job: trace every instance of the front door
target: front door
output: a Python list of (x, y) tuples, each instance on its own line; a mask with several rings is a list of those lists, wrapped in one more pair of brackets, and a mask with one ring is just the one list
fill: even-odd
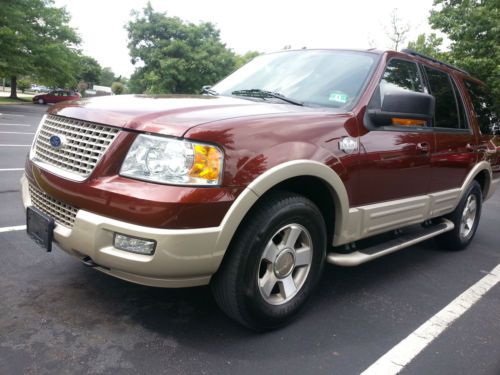
[[(372, 129), (366, 123), (364, 134), (360, 136), (360, 146), (359, 185), (357, 191), (355, 203), (357, 206), (428, 194), (431, 169), (430, 164), (430, 156), (434, 149), (434, 135), (431, 128), (425, 125), (402, 124), (397, 122), (392, 126), (388, 126)], [(416, 63), (410, 61), (398, 59), (392, 59), (388, 63), (378, 88), (369, 105), (370, 108), (380, 108), (384, 97), (385, 93), (394, 91), (407, 90), (423, 92), (424, 88)]]

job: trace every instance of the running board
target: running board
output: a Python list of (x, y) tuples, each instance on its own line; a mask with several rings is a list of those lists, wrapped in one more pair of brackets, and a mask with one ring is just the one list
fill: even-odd
[(370, 261), (413, 245), (454, 229), (454, 223), (446, 219), (442, 219), (441, 223), (431, 226), (433, 227), (421, 227), (408, 233), (406, 233), (394, 239), (360, 250), (345, 254), (332, 252), (327, 254), (327, 262), (333, 264), (341, 266), (356, 266)]

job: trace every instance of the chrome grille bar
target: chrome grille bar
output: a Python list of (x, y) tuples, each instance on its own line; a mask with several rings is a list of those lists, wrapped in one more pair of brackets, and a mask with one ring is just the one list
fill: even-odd
[(30, 183), (29, 188), (31, 201), (33, 206), (39, 209), (54, 219), (56, 223), (71, 228), (74, 223), (78, 209), (70, 205), (51, 197), (31, 184)]
[[(32, 160), (37, 164), (46, 169), (58, 175), (79, 181), (82, 181), (90, 175), (119, 132), (118, 128), (111, 127), (103, 125), (75, 119), (54, 115), (47, 115), (45, 120), (41, 125), (36, 139), (34, 145)], [(50, 138), (55, 135), (65, 138), (67, 143), (58, 148), (53, 147), (50, 142)]]

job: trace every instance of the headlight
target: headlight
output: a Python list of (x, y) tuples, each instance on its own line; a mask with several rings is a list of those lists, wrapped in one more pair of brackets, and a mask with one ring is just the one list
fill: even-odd
[(139, 135), (130, 148), (120, 170), (120, 175), (138, 179), (162, 183), (180, 185), (218, 185), (221, 179), (223, 155), (221, 150), (215, 146), (184, 140), (180, 140), (157, 136), (145, 135)]

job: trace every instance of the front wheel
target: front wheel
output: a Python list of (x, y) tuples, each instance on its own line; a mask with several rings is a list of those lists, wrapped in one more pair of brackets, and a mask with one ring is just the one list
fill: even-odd
[(462, 199), (456, 209), (449, 215), (446, 218), (452, 221), (455, 225), (454, 229), (440, 236), (436, 237), (436, 241), (440, 247), (450, 250), (461, 250), (468, 246), (474, 236), (478, 226), (480, 218), (482, 205), (482, 191), (478, 181), (473, 181), (466, 191)]
[(235, 237), (221, 266), (211, 283), (215, 298), (222, 310), (234, 320), (252, 329), (265, 330), (281, 326), (297, 315), (314, 289), (320, 277), (325, 260), (326, 238), (325, 224), (321, 213), (314, 203), (302, 196), (286, 192), (276, 192), (263, 199), (244, 222)]
[(39, 98), (41, 99), (38, 99), (38, 104), (44, 104), (45, 103), (43, 99)]

